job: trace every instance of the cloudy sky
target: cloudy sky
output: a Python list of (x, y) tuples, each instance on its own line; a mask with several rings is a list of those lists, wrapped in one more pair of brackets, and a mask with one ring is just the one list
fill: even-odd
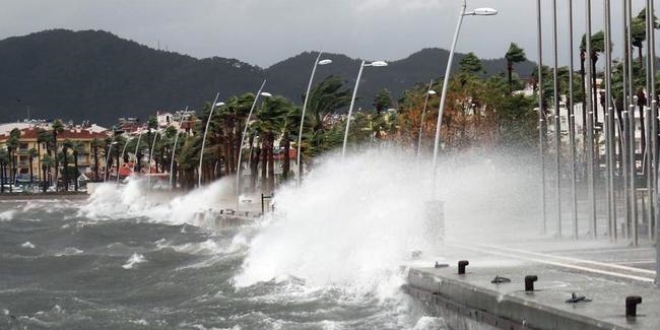
[[(462, 0), (113, 0), (2, 0), (0, 15), (0, 39), (28, 34), (46, 29), (61, 28), (76, 30), (96, 29), (109, 31), (123, 38), (130, 39), (154, 48), (160, 48), (200, 58), (215, 56), (234, 58), (253, 64), (266, 67), (304, 51), (317, 50), (322, 47), (328, 52), (342, 53), (354, 58), (396, 60), (427, 47), (440, 47), (449, 50)], [(482, 7), (498, 8), (499, 15), (487, 17), (465, 17), (457, 51), (472, 52), (483, 58), (503, 57), (511, 41), (518, 43), (532, 60), (537, 60), (536, 31), (536, 0), (469, 0), (467, 10)], [(560, 44), (560, 62), (567, 63), (568, 0), (557, 0), (558, 5)], [(552, 0), (543, 0), (544, 42), (544, 64), (552, 60), (551, 46)], [(584, 0), (574, 0), (574, 24), (576, 45), (584, 31)], [(602, 16), (602, 1), (594, 0), (594, 32), (601, 28)], [(613, 9), (615, 37), (620, 35), (620, 5), (614, 0)], [(635, 4), (635, 13), (641, 9), (641, 4)]]

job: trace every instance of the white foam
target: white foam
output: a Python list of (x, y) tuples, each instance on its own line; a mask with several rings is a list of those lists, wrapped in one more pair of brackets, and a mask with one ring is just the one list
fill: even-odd
[(133, 253), (129, 259), (128, 259), (127, 263), (121, 267), (128, 270), (131, 269), (137, 264), (143, 263), (147, 261), (145, 257), (141, 254)]
[(28, 241), (27, 241), (21, 245), (21, 247), (26, 248), (34, 249), (36, 246), (32, 243)]
[(13, 210), (9, 210), (2, 212), (0, 212), (0, 221), (12, 221), (16, 213), (16, 210), (11, 209)]
[(228, 208), (236, 209), (237, 203), (236, 197), (232, 197), (233, 189), (233, 180), (228, 177), (184, 194), (158, 191), (146, 189), (146, 181), (142, 179), (137, 179), (131, 177), (126, 184), (106, 183), (100, 185), (90, 197), (87, 205), (80, 208), (81, 215), (94, 219), (112, 219), (145, 218), (150, 221), (173, 224), (189, 224), (203, 227), (209, 225), (208, 213)]

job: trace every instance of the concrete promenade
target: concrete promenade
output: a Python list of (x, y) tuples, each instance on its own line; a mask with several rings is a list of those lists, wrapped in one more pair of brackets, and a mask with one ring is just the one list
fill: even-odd
[[(552, 243), (548, 241), (530, 248), (525, 246), (509, 247), (504, 246), (469, 244), (447, 244), (445, 252), (453, 258), (440, 260), (437, 269), (432, 262), (424, 261), (428, 266), (413, 267), (409, 273), (407, 289), (412, 296), (425, 303), (431, 313), (443, 317), (451, 329), (660, 329), (660, 290), (655, 285), (655, 248), (649, 245), (637, 248), (629, 247), (625, 244), (609, 244), (605, 247), (593, 242), (588, 242), (581, 245)], [(464, 274), (459, 274), (458, 260), (469, 261)], [(635, 302), (638, 296), (642, 303), (626, 305), (626, 301)], [(567, 302), (574, 297), (577, 302)], [(630, 315), (634, 308), (635, 316)]]

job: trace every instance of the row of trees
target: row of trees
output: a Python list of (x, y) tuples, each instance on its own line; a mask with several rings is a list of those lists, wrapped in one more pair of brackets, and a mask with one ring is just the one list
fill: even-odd
[[(291, 175), (290, 150), (295, 147), (291, 141), (297, 141), (302, 110), (292, 102), (280, 96), (265, 98), (260, 101), (252, 118), (246, 118), (255, 99), (255, 94), (246, 93), (229, 98), (224, 105), (214, 111), (207, 132), (203, 131), (211, 110), (210, 104), (206, 104), (199, 115), (185, 118), (191, 128), (185, 132), (179, 132), (172, 126), (159, 130), (155, 117), (148, 120), (145, 136), (127, 137), (119, 131), (104, 140), (94, 140), (91, 144), (93, 178), (107, 180), (113, 167), (119, 176), (120, 164), (130, 164), (140, 173), (146, 164), (147, 172), (169, 172), (172, 163), (174, 181), (184, 189), (194, 188), (200, 177), (202, 182), (210, 182), (226, 175), (235, 175), (239, 166), (243, 166), (241, 173), (250, 173), (249, 190), (255, 190), (260, 177), (262, 190), (269, 192), (275, 188), (275, 158), (282, 158), (282, 180), (286, 181)], [(512, 43), (506, 55), (507, 63), (506, 73), (486, 77), (481, 61), (471, 52), (460, 61), (458, 71), (449, 82), (447, 105), (443, 115), (443, 128), (441, 132), (444, 148), (450, 150), (463, 150), (476, 147), (488, 148), (501, 145), (531, 148), (536, 146), (536, 113), (534, 109), (535, 98), (510, 93), (524, 85), (513, 72), (514, 64), (526, 60), (523, 49)], [(364, 109), (355, 114), (349, 135), (349, 144), (356, 145), (367, 142), (392, 144), (406, 147), (416, 146), (421, 128), (423, 150), (430, 150), (437, 120), (438, 98), (429, 99), (428, 114), (422, 122), (421, 113), (428, 86), (418, 85), (408, 90), (395, 102), (388, 90), (383, 90), (375, 96), (372, 109)], [(347, 118), (343, 114), (351, 100), (351, 89), (340, 77), (329, 76), (315, 86), (310, 93), (302, 140), (302, 160), (308, 167), (313, 166), (313, 158), (341, 146)], [(38, 142), (47, 146), (45, 156), (38, 159), (41, 165), (44, 189), (61, 176), (64, 182), (77, 182), (77, 153), (81, 152), (80, 146), (70, 141), (58, 142), (58, 135), (63, 129), (61, 121), (56, 121), (51, 130), (39, 131)], [(249, 119), (245, 145), (241, 145), (242, 131)], [(204, 150), (200, 150), (204, 134), (207, 138)], [(204, 161), (199, 172), (199, 163), (202, 152)], [(443, 87), (436, 83), (432, 88), (439, 90)], [(238, 164), (240, 152), (245, 162)], [(12, 162), (4, 162), (0, 153), (0, 165)], [(387, 111), (395, 105), (398, 111)], [(42, 151), (36, 150), (34, 155), (40, 155)], [(103, 163), (107, 169), (101, 174)]]

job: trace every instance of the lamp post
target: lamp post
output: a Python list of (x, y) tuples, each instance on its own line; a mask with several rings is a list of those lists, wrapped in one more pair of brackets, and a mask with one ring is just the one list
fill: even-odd
[(116, 137), (116, 133), (115, 135), (114, 133), (112, 138), (107, 152), (105, 165), (106, 169), (104, 177), (104, 182), (106, 182), (109, 176), (109, 162), (112, 149), (113, 144), (114, 145), (118, 143), (115, 141), (114, 141)]
[(217, 93), (214, 102), (212, 103), (210, 112), (205, 127), (205, 131), (204, 131), (202, 144), (200, 152), (200, 160), (198, 170), (198, 187), (201, 187), (202, 175), (202, 166), (204, 150), (206, 138), (208, 132), (208, 128), (215, 108), (223, 106), (225, 104), (222, 102), (217, 102), (218, 96), (219, 98), (219, 93)]
[(246, 117), (244, 129), (241, 136), (241, 139), (238, 150), (238, 157), (236, 175), (236, 190), (237, 202), (240, 195), (240, 174), (241, 170), (242, 150), (246, 133), (247, 131), (250, 119), (259, 97), (260, 96), (268, 97), (272, 96), (271, 94), (266, 92), (262, 92), (264, 86), (265, 86), (266, 81), (265, 79), (256, 94), (252, 105), (247, 118)]
[[(128, 145), (128, 142), (134, 138), (129, 137), (124, 143), (124, 145), (122, 149), (121, 157), (122, 161), (124, 158), (125, 152)], [(119, 164), (117, 164), (117, 169), (118, 167), (117, 174), (117, 185), (119, 185), (119, 173), (120, 169), (119, 168)]]
[(319, 60), (322, 54), (322, 51), (320, 51), (315, 61), (310, 77), (307, 88), (303, 105), (298, 136), (297, 151), (298, 181), (299, 186), (301, 184), (302, 174), (301, 151), (302, 138), (303, 128), (306, 110), (307, 105), (312, 84), (316, 69), (318, 65), (324, 65), (333, 63), (330, 59)]
[(434, 141), (434, 149), (432, 166), (433, 176), (433, 190), (432, 194), (434, 194), (437, 173), (436, 169), (439, 144), (439, 139), (442, 117), (445, 103), (448, 84), (453, 57), (459, 34), (462, 21), (464, 16), (489, 16), (497, 14), (497, 10), (490, 8), (478, 8), (473, 11), (466, 11), (466, 0), (464, 2), (459, 13), (459, 17), (452, 43), (450, 51), (442, 88), (441, 97)]
[(545, 163), (545, 154), (544, 147), (546, 138), (545, 134), (546, 120), (543, 110), (543, 101), (544, 97), (543, 88), (543, 77), (542, 66), (543, 62), (542, 51), (542, 23), (541, 0), (537, 0), (537, 39), (538, 63), (537, 79), (538, 107), (538, 120), (539, 142), (539, 151), (541, 179), (541, 234), (545, 235), (547, 231), (546, 204), (546, 186)]
[(170, 186), (170, 190), (174, 190), (173, 181), (173, 175), (174, 163), (175, 153), (177, 145), (179, 134), (183, 120), (186, 116), (188, 111), (188, 107), (186, 107), (183, 114), (182, 114), (180, 119), (179, 120), (179, 126), (177, 130), (173, 144), (172, 153), (170, 163), (170, 173), (169, 178)]
[(352, 97), (346, 121), (345, 133), (344, 136), (342, 150), (342, 160), (344, 159), (345, 155), (350, 124), (352, 114), (361, 76), (364, 67), (370, 67), (368, 66), (377, 67), (381, 67), (389, 65), (383, 61), (375, 61), (367, 64), (364, 60), (361, 63), (359, 71), (357, 77)]
[(421, 113), (420, 127), (418, 139), (417, 154), (416, 156), (418, 160), (419, 159), (421, 152), (422, 136), (425, 117), (428, 100), (431, 95), (435, 95), (437, 94), (434, 90), (430, 89), (432, 88), (433, 80), (431, 80), (428, 86), (428, 89), (426, 93), (425, 92), (425, 97), (422, 114)]

